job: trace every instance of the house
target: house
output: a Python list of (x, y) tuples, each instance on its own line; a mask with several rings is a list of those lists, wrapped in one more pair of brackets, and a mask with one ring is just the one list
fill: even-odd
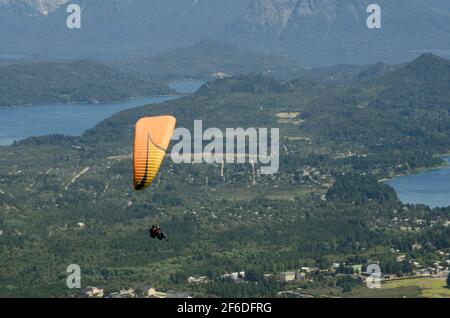
[(359, 265), (351, 265), (351, 266), (353, 269), (354, 273), (358, 273), (360, 274), (362, 273), (362, 269), (363, 265), (361, 264), (357, 264)]
[(285, 283), (293, 281), (296, 279), (296, 275), (295, 272), (284, 272), (280, 273), (280, 281)]
[(187, 283), (191, 284), (192, 283), (206, 283), (208, 280), (206, 276), (195, 277), (191, 276), (187, 279)]
[(218, 79), (224, 79), (232, 76), (230, 76), (230, 75), (224, 72), (216, 72), (212, 74), (211, 73), (211, 77)]
[(429, 276), (431, 274), (429, 270), (427, 269), (422, 268), (420, 269), (415, 273), (418, 275), (425, 276)]
[(170, 290), (165, 292), (159, 291), (152, 287), (145, 286), (141, 286), (138, 290), (140, 295), (141, 295), (146, 298), (160, 299), (173, 298), (192, 298), (188, 292), (178, 292)]
[(295, 273), (295, 279), (298, 281), (302, 281), (306, 280), (306, 273), (298, 271), (298, 272)]
[(317, 272), (319, 271), (319, 268), (317, 267), (308, 267), (304, 266), (306, 267), (301, 267), (301, 271), (308, 273)]
[(78, 223), (77, 224), (78, 228), (83, 229), (87, 226), (85, 225), (87, 224), (80, 222)]
[(102, 298), (104, 295), (104, 289), (98, 287), (92, 286), (90, 286), (81, 291), (81, 297), (88, 298)]
[(235, 281), (242, 279), (245, 279), (245, 271), (241, 271), (239, 272), (227, 273), (220, 276), (223, 279), (231, 279)]
[(229, 277), (233, 280), (236, 281), (240, 279), (245, 279), (245, 271), (242, 271), (238, 272), (234, 272), (230, 274), (229, 273)]
[(145, 297), (150, 298), (168, 298), (167, 295), (167, 293), (157, 291), (155, 288), (149, 288), (144, 294)]
[(118, 292), (112, 292), (107, 295), (106, 298), (133, 298), (137, 297), (135, 290), (132, 288), (127, 288), (129, 289), (124, 289)]

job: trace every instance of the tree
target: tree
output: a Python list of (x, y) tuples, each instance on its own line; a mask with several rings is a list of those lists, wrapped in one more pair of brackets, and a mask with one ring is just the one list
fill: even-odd
[(358, 281), (350, 276), (346, 275), (344, 276), (339, 276), (337, 279), (336, 284), (337, 286), (342, 288), (344, 293), (348, 293), (352, 292), (353, 288), (354, 288), (358, 285)]
[(413, 272), (413, 268), (411, 263), (407, 260), (404, 260), (401, 265), (402, 265), (401, 271), (406, 274), (411, 274)]
[(185, 282), (188, 276), (181, 272), (177, 272), (175, 273), (170, 275), (170, 280), (175, 284), (181, 284)]
[(257, 282), (262, 281), (264, 280), (264, 276), (263, 272), (259, 270), (254, 268), (251, 268), (246, 271), (246, 280), (252, 282)]

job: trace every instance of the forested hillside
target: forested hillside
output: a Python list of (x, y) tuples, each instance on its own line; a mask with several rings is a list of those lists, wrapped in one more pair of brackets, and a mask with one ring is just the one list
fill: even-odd
[(160, 81), (144, 79), (138, 76), (118, 71), (98, 63), (83, 60), (70, 62), (50, 62), (16, 63), (0, 66), (0, 106), (10, 106), (45, 103), (80, 103), (113, 102), (123, 101), (132, 97), (151, 95), (160, 95), (172, 93), (166, 83)]
[[(401, 204), (390, 187), (378, 180), (443, 163), (438, 155), (450, 151), (449, 101), (434, 96), (445, 96), (446, 86), (435, 86), (437, 95), (431, 94), (427, 86), (417, 85), (413, 93), (421, 98), (413, 99), (406, 88), (412, 72), (419, 74), (427, 68), (426, 81), (450, 79), (445, 72), (447, 61), (431, 56), (424, 57), (375, 79), (354, 84), (338, 84), (307, 80), (280, 81), (264, 76), (245, 76), (220, 80), (207, 84), (195, 94), (158, 105), (151, 105), (125, 111), (106, 120), (80, 137), (52, 136), (28, 139), (0, 150), (0, 296), (75, 296), (79, 291), (66, 289), (66, 266), (74, 263), (82, 266), (83, 286), (102, 286), (108, 292), (144, 283), (162, 289), (186, 290), (195, 296), (227, 297), (265, 296), (284, 297), (278, 292), (299, 287), (306, 293), (316, 296), (379, 296), (376, 290), (370, 292), (353, 275), (353, 264), (364, 267), (374, 261), (379, 262), (383, 273), (391, 275), (411, 275), (416, 268), (414, 262), (425, 268), (444, 261), (450, 251), (450, 209)], [(280, 171), (274, 175), (258, 175), (250, 164), (175, 164), (167, 157), (155, 183), (146, 192), (134, 192), (131, 186), (132, 167), (131, 156), (134, 123), (141, 117), (162, 114), (175, 115), (178, 127), (192, 128), (194, 119), (202, 119), (204, 127), (279, 127), (281, 132), (280, 149)], [(302, 267), (315, 268), (304, 281), (289, 286), (276, 280), (280, 271), (297, 269)], [(169, 237), (168, 243), (148, 240), (147, 226), (158, 222)], [(391, 288), (390, 297), (420, 297), (420, 288)], [(236, 284), (220, 275), (243, 270), (249, 274), (247, 283)], [(208, 276), (209, 283), (187, 284), (188, 276)], [(339, 269), (332, 269), (335, 262), (343, 264)], [(430, 62), (439, 64), (434, 69), (427, 66)]]

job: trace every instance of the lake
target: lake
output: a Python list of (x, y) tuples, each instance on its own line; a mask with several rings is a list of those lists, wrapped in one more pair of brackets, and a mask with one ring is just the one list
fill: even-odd
[[(14, 140), (21, 140), (33, 136), (42, 136), (50, 134), (80, 135), (88, 129), (92, 128), (101, 121), (113, 115), (118, 112), (128, 109), (150, 104), (155, 104), (178, 98), (178, 96), (150, 96), (138, 98), (121, 103), (99, 104), (58, 104), (38, 105), (9, 108), (0, 108), (0, 146), (13, 144)], [(196, 91), (204, 82), (198, 81), (184, 81), (171, 83), (170, 87), (181, 94), (192, 93)]]
[(396, 178), (388, 182), (396, 191), (401, 201), (405, 203), (418, 204), (424, 204), (433, 208), (436, 207), (445, 207), (450, 206), (450, 157), (445, 158), (448, 164), (446, 167), (430, 171), (408, 176), (404, 176)]

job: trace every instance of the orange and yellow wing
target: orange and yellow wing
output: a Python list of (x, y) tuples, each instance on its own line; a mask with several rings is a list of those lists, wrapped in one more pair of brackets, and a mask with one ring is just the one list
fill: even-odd
[(176, 120), (173, 116), (162, 116), (160, 117), (148, 117), (140, 119), (136, 124), (135, 129), (133, 157), (134, 167), (134, 186), (135, 190), (143, 190), (151, 184), (155, 178), (160, 168), (175, 128)]

